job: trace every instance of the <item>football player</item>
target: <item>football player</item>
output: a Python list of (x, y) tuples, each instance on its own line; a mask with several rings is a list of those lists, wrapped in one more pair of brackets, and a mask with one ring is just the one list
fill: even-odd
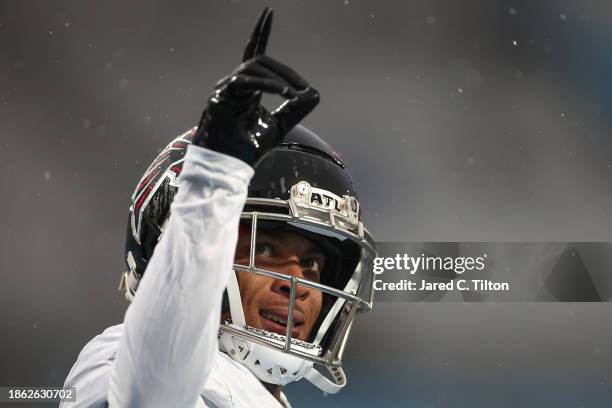
[[(245, 49), (242, 65), (216, 84), (197, 127), (174, 139), (149, 166), (133, 193), (127, 229), (126, 260), (129, 270), (122, 275), (120, 287), (131, 302), (122, 324), (108, 328), (84, 347), (66, 380), (65, 387), (76, 387), (76, 403), (65, 403), (61, 406), (90, 407), (289, 407), (289, 403), (282, 391), (283, 385), (305, 378), (326, 393), (337, 393), (347, 382), (340, 362), (356, 312), (368, 311), (372, 305), (372, 261), (375, 255), (374, 241), (362, 224), (358, 199), (350, 177), (339, 155), (322, 139), (298, 124), (319, 102), (319, 93), (293, 70), (265, 54), (272, 21), (272, 10), (265, 8)], [(276, 94), (287, 100), (272, 113), (259, 104), (263, 93)]]

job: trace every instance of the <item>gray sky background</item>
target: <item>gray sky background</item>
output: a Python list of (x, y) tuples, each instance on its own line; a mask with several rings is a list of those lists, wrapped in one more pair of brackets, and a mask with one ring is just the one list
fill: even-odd
[[(265, 4), (277, 12), (268, 53), (295, 68), (321, 92), (322, 103), (304, 122), (343, 154), (360, 192), (367, 226), (380, 241), (612, 241), (612, 3), (601, 1), (422, 1), (107, 1), (62, 1), (3, 1), (0, 5), (0, 187), (4, 193), (0, 202), (0, 384), (61, 384), (82, 346), (109, 325), (120, 322), (126, 305), (116, 287), (124, 267), (122, 249), (130, 194), (142, 172), (164, 144), (197, 121), (213, 84), (237, 65), (255, 19)], [(356, 323), (346, 359), (350, 385), (339, 397), (324, 397), (304, 383), (288, 388), (296, 406), (321, 405), (450, 407), (569, 406), (609, 407), (612, 403), (612, 333), (609, 304), (451, 304), (382, 303)]]

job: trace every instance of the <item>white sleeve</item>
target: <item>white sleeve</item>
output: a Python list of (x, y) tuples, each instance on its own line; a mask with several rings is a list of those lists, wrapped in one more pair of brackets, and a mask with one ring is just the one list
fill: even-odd
[(188, 149), (179, 181), (179, 188), (172, 205), (170, 220), (150, 260), (133, 302), (128, 309), (116, 359), (111, 369), (108, 399), (110, 407), (195, 407), (218, 348), (217, 337), (222, 295), (232, 268), (238, 234), (240, 215), (246, 198), (248, 183), (253, 174), (252, 168), (238, 159), (192, 145)]

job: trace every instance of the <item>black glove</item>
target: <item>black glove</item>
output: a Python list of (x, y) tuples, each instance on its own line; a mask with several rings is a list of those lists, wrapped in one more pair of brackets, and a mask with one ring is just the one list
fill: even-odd
[[(252, 166), (269, 151), (280, 144), (287, 133), (305, 117), (319, 103), (319, 93), (290, 68), (264, 54), (271, 28), (273, 11), (266, 7), (260, 16), (244, 52), (243, 62), (237, 69), (217, 83), (204, 111), (193, 139), (193, 143), (240, 159)], [(276, 94), (288, 99), (273, 112), (267, 111), (260, 103), (262, 92)]]

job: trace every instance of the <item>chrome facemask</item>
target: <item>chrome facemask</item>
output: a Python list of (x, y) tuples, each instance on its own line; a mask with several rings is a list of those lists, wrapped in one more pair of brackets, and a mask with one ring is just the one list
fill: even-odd
[[(250, 326), (245, 323), (237, 280), (234, 273), (228, 284), (228, 291), (231, 319), (220, 324), (221, 347), (234, 359), (248, 366), (262, 381), (283, 384), (305, 377), (325, 391), (331, 393), (336, 392), (345, 384), (345, 378), (340, 366), (349, 333), (356, 313), (370, 310), (372, 306), (373, 291), (372, 265), (376, 252), (374, 241), (359, 219), (359, 203), (355, 197), (346, 196), (340, 197), (328, 191), (316, 188), (304, 181), (292, 186), (289, 200), (258, 198), (248, 198), (240, 220), (250, 224), (250, 249), (248, 265), (234, 264), (235, 273), (251, 273), (277, 280), (285, 281), (290, 288), (286, 333), (282, 335)], [(359, 249), (358, 259), (353, 270), (343, 272), (345, 279), (340, 279), (338, 284), (327, 285), (257, 267), (256, 262), (256, 253), (258, 225), (270, 222), (284, 224), (295, 230), (302, 231), (309, 235), (356, 245)], [(300, 286), (321, 292), (328, 299), (327, 306), (321, 313), (307, 342), (292, 337), (297, 290)], [(278, 351), (269, 357), (278, 361), (262, 361), (251, 356), (256, 349), (253, 344)], [(309, 368), (314, 364), (323, 365), (329, 370), (333, 381)], [(235, 341), (228, 341), (231, 336)]]

